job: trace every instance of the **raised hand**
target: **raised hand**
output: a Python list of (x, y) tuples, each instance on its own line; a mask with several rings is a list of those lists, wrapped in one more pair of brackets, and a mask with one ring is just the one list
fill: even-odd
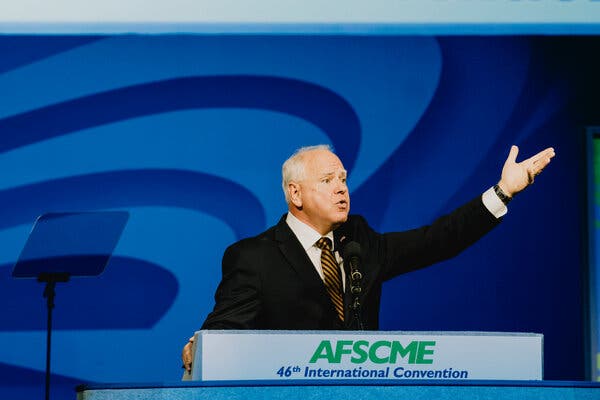
[(533, 183), (536, 176), (539, 175), (555, 155), (554, 148), (548, 148), (521, 162), (515, 162), (519, 151), (518, 147), (513, 145), (503, 167), (500, 181), (498, 184), (504, 193), (509, 196), (513, 196)]

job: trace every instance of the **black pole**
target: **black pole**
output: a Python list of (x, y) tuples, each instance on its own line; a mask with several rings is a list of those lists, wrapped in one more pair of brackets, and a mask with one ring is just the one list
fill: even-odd
[(57, 282), (66, 282), (70, 279), (69, 274), (65, 273), (43, 273), (38, 276), (38, 282), (45, 282), (46, 284), (43, 294), (43, 297), (47, 299), (47, 332), (46, 355), (45, 393), (45, 400), (50, 400), (50, 386), (51, 366), (50, 362), (51, 358), (51, 343), (52, 321), (52, 312), (55, 305), (54, 303), (55, 295), (55, 287)]
[(52, 311), (54, 307), (55, 288), (56, 282), (51, 280), (46, 282), (46, 286), (44, 292), (44, 296), (47, 300), (47, 332), (46, 355), (46, 363), (45, 386), (45, 400), (50, 400), (50, 371), (51, 349), (51, 342), (52, 320)]

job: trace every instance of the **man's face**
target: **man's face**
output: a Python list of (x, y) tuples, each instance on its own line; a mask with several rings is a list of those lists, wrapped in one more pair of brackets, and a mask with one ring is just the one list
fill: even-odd
[(311, 226), (320, 233), (324, 234), (334, 229), (347, 220), (350, 207), (350, 202), (346, 179), (347, 173), (342, 163), (336, 155), (326, 150), (320, 149), (307, 152), (304, 156), (305, 176), (300, 182), (296, 182), (296, 189), (292, 199), (295, 210), (294, 214), (301, 220)]

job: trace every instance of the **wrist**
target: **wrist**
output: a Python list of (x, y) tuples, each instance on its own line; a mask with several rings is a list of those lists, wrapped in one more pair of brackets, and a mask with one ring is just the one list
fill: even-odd
[(512, 193), (508, 192), (505, 188), (505, 185), (502, 185), (502, 182), (497, 183), (499, 184), (494, 185), (493, 189), (496, 194), (501, 201), (506, 205), (512, 200)]
[(515, 196), (513, 195), (517, 194), (508, 188), (511, 187), (507, 184), (501, 179), (497, 184), (504, 194), (511, 198)]

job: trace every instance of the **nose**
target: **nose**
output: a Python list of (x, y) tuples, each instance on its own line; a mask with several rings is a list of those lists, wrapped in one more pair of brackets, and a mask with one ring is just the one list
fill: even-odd
[(345, 180), (339, 179), (341, 178), (336, 178), (336, 180), (335, 193), (342, 194), (344, 194), (347, 190), (347, 186)]

